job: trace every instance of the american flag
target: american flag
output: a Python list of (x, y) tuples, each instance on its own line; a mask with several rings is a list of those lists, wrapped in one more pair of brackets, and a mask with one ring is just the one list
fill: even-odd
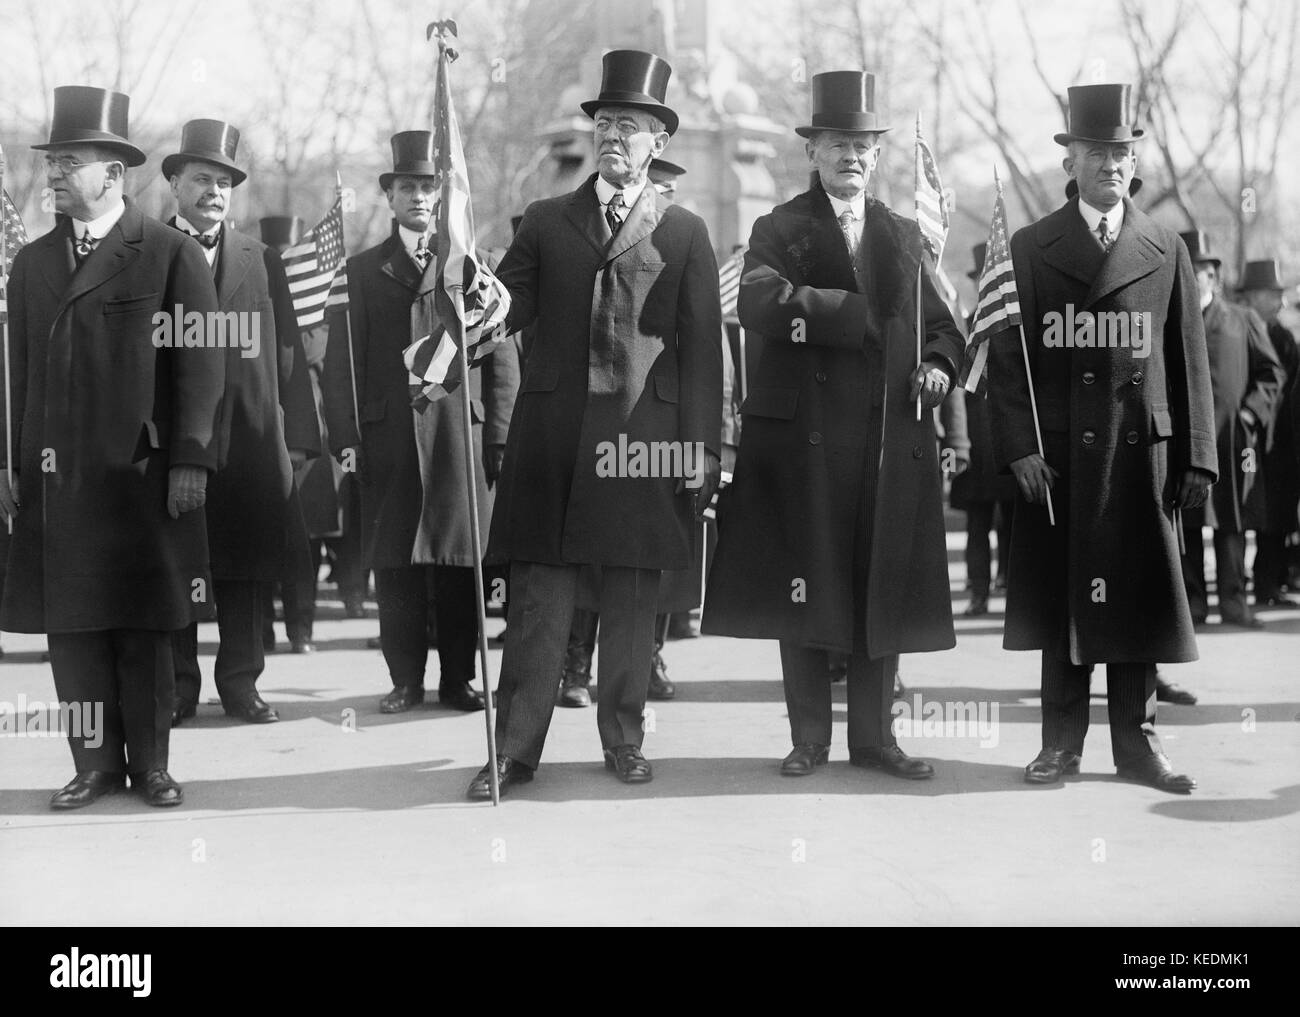
[(285, 250), (282, 255), (299, 328), (304, 330), (322, 322), (335, 274), (344, 258), (342, 200), (340, 196), (320, 223), (304, 235), (300, 243)]
[(7, 279), (12, 269), (14, 258), (18, 252), (28, 241), (26, 231), (16, 208), (6, 192), (0, 189), (0, 230), (4, 252), (3, 260), (0, 264), (0, 321), (7, 320)]
[(338, 268), (334, 276), (329, 289), (325, 307), (327, 311), (335, 309), (347, 310), (349, 305), (347, 276), (346, 271), (346, 262)]
[(932, 256), (936, 265), (940, 262), (950, 225), (950, 219), (941, 182), (934, 157), (921, 135), (920, 116), (918, 112), (916, 135), (915, 201), (917, 221), (920, 227), (923, 243)]
[(436, 255), (425, 267), (420, 296), (412, 306), (412, 335), (420, 336), (404, 352), (413, 407), (421, 411), (430, 403), (456, 390), (463, 380), (459, 352), (464, 345), (470, 365), (486, 357), (507, 339), (503, 327), (511, 303), (508, 291), (487, 266), (479, 262), (475, 252), (475, 232), (466, 163), (449, 86), (448, 67), (456, 53), (441, 43), (436, 81), (434, 142), (441, 178), (441, 195), (437, 213)]
[(746, 247), (743, 247), (731, 255), (719, 268), (719, 288), (723, 320), (735, 319), (737, 315), (738, 297)]
[(994, 335), (1020, 326), (1022, 319), (1009, 244), (1006, 212), (1002, 186), (999, 179), (984, 265), (980, 276), (978, 301), (966, 347), (963, 370), (965, 376), (964, 387), (971, 392), (985, 393), (987, 381), (985, 371), (989, 342)]

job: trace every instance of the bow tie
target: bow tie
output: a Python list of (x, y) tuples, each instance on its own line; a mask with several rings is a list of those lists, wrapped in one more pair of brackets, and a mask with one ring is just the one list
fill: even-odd
[(219, 229), (209, 234), (199, 234), (184, 228), (179, 223), (175, 225), (179, 231), (194, 239), (206, 249), (210, 250), (216, 247), (220, 238), (220, 231)]

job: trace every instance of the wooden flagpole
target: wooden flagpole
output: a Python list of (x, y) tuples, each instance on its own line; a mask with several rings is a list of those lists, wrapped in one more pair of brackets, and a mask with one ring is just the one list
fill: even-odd
[[(3, 221), (4, 217), (3, 208), (0, 208), (0, 290), (5, 294), (5, 309), (2, 320), (5, 387), (4, 395), (5, 407), (6, 477), (11, 498), (14, 498), (12, 460), (14, 452), (12, 444), (12, 419), (9, 320), (8, 307), (9, 295), (7, 291), (7, 244), (8, 230)], [(6, 164), (2, 146), (0, 146), (0, 195), (3, 195), (3, 188)], [(13, 531), (13, 515), (7, 517), (7, 530), (10, 535)]]
[[(351, 391), (357, 437), (357, 452), (360, 453), (361, 425), (355, 370), (354, 351), (350, 309), (351, 302), (350, 297), (344, 310), (349, 359)], [(342, 192), (341, 174), (336, 169), (336, 199), (341, 202)], [(346, 261), (343, 269), (346, 273)]]

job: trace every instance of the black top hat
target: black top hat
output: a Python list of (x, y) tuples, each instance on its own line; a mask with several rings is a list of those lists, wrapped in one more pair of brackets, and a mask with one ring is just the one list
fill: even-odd
[(1208, 236), (1200, 230), (1179, 233), (1187, 248), (1193, 265), (1210, 262), (1219, 268), (1222, 263), (1220, 259), (1209, 254), (1211, 247)]
[(381, 174), (379, 178), (380, 190), (387, 190), (397, 176), (434, 177), (439, 179), (443, 174), (437, 162), (433, 132), (421, 130), (399, 132), (391, 137), (391, 144), (394, 167), (392, 172)]
[(271, 246), (288, 245), (296, 244), (300, 239), (303, 232), (304, 222), (297, 216), (269, 216), (259, 219), (261, 238), (263, 243)]
[(987, 246), (987, 242), (981, 242), (972, 248), (973, 261), (975, 268), (971, 271), (967, 273), (968, 277), (977, 282), (982, 273), (986, 254)]
[(664, 104), (671, 67), (666, 61), (652, 53), (636, 50), (612, 50), (602, 57), (602, 81), (600, 93), (596, 99), (581, 103), (581, 108), (586, 115), (594, 119), (597, 111), (603, 106), (622, 106), (645, 110), (663, 121), (667, 133), (671, 136), (677, 131), (679, 120), (677, 114)]
[(833, 71), (814, 75), (812, 79), (812, 124), (795, 128), (795, 132), (803, 138), (822, 130), (832, 130), (848, 132), (884, 132), (891, 129), (882, 123), (875, 110), (874, 89), (874, 74), (862, 71)]
[(649, 168), (649, 172), (658, 172), (669, 175), (674, 177), (684, 175), (687, 171), (682, 167), (665, 159), (655, 158), (650, 161)]
[(162, 173), (165, 178), (170, 178), (181, 170), (186, 163), (192, 160), (209, 163), (228, 170), (232, 178), (232, 186), (239, 186), (248, 175), (234, 164), (240, 136), (239, 130), (224, 122), (213, 119), (194, 119), (183, 125), (180, 152), (169, 155), (162, 160)]
[(54, 109), (49, 140), (46, 144), (31, 146), (40, 151), (63, 145), (91, 144), (103, 146), (121, 154), (126, 165), (130, 167), (142, 165), (146, 160), (145, 154), (127, 140), (129, 96), (119, 92), (87, 86), (59, 86), (54, 89)]
[(1257, 290), (1272, 290), (1279, 291), (1288, 288), (1281, 282), (1278, 261), (1275, 259), (1246, 262), (1238, 289), (1242, 292)]
[(1058, 144), (1067, 145), (1072, 141), (1090, 141), (1108, 143), (1123, 143), (1138, 140), (1145, 132), (1132, 126), (1129, 109), (1131, 88), (1130, 84), (1098, 84), (1068, 87), (1069, 131), (1053, 135)]

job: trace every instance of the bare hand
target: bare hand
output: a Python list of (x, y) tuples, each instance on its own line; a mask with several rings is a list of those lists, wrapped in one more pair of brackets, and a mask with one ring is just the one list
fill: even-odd
[(931, 409), (939, 405), (947, 394), (950, 384), (949, 373), (934, 360), (926, 360), (917, 368), (912, 377), (909, 400), (915, 401), (919, 394), (922, 409)]
[(1047, 504), (1050, 490), (1054, 480), (1060, 475), (1037, 453), (1033, 453), (1011, 462), (1011, 469), (1014, 474), (1023, 496), (1031, 504)]
[(191, 511), (204, 505), (206, 498), (207, 471), (203, 467), (191, 466), (172, 466), (169, 472), (169, 486), (167, 506), (170, 517), (177, 520), (181, 514)]
[(505, 446), (501, 444), (484, 445), (483, 452), (483, 462), (486, 481), (490, 487), (499, 479), (505, 451)]
[(12, 487), (10, 483), (7, 471), (0, 471), (0, 510), (3, 514), (6, 521), (12, 521), (16, 516), (20, 502), (19, 493), (19, 476), (15, 473), (12, 478)]
[(1206, 502), (1212, 481), (1210, 475), (1202, 470), (1191, 468), (1183, 473), (1176, 490), (1173, 503), (1174, 507), (1180, 509), (1188, 508), (1192, 509), (1201, 507)]

